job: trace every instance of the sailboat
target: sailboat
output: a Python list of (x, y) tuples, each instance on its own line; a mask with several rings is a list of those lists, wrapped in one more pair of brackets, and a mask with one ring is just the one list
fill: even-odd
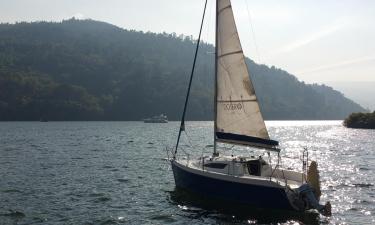
[[(320, 192), (319, 175), (317, 169), (317, 163), (312, 161), (308, 169), (308, 151), (304, 151), (303, 172), (281, 168), (279, 163), (281, 159), (278, 141), (270, 139), (258, 102), (254, 87), (252, 83), (238, 34), (230, 0), (216, 0), (216, 34), (215, 57), (214, 137), (213, 154), (195, 159), (189, 157), (179, 157), (178, 150), (181, 134), (185, 129), (185, 115), (191, 87), (197, 55), (207, 4), (206, 0), (197, 46), (183, 113), (176, 146), (173, 148), (170, 160), (176, 187), (215, 199), (227, 201), (236, 204), (248, 205), (254, 207), (298, 211), (303, 211), (314, 209), (325, 215), (331, 215), (331, 207), (329, 201), (324, 205), (319, 204)], [(247, 156), (235, 155), (225, 156), (220, 153), (220, 146), (228, 143), (237, 146), (245, 146), (249, 148), (255, 148), (268, 154), (277, 154), (277, 164), (273, 165), (261, 156)]]

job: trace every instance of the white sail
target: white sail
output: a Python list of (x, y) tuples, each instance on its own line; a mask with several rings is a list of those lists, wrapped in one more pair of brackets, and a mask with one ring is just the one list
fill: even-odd
[(217, 30), (217, 81), (216, 136), (218, 141), (235, 143), (240, 144), (255, 145), (277, 145), (277, 142), (270, 140), (269, 142), (269, 137), (258, 103), (245, 61), (233, 14), (230, 0), (218, 0)]

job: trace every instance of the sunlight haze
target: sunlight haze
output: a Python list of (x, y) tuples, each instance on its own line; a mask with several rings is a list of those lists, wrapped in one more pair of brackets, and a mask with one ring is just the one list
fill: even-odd
[[(289, 72), (307, 83), (350, 82), (375, 82), (375, 13), (375, 1), (368, 0), (304, 1), (295, 1), (291, 0), (277, 1), (232, 0), (233, 7), (242, 44), (246, 55), (258, 63), (269, 65), (274, 65)], [(103, 21), (128, 29), (156, 32), (163, 32), (197, 36), (204, 3), (204, 0), (160, 0), (156, 1), (142, 0), (133, 1), (123, 0), (100, 1), (96, 0), (56, 0), (52, 1), (42, 0), (26, 1), (14, 0), (10, 1), (0, 0), (0, 23), (12, 23), (20, 21), (59, 21), (73, 17), (80, 19), (91, 19)], [(204, 40), (213, 43), (214, 31), (214, 0), (208, 0), (207, 18), (202, 36)]]

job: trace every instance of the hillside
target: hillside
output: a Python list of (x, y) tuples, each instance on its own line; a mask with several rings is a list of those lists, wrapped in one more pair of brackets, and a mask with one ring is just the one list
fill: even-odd
[[(72, 19), (57, 23), (40, 22), (34, 23), (0, 24), (0, 120), (37, 120), (44, 118), (51, 120), (137, 120), (157, 114), (165, 113), (173, 120), (178, 120), (181, 113), (193, 57), (195, 42), (189, 37), (172, 34), (156, 34), (125, 30), (106, 23), (89, 20), (76, 20)], [(327, 86), (307, 85), (281, 69), (259, 65), (248, 59), (248, 63), (265, 119), (342, 119), (354, 112), (365, 111), (361, 106), (346, 98), (340, 93)], [(201, 44), (188, 114), (188, 119), (197, 120), (212, 120), (213, 96), (213, 54), (213, 45)]]

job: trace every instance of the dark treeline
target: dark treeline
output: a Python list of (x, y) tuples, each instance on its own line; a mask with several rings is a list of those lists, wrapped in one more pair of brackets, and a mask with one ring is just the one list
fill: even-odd
[(356, 128), (371, 129), (375, 129), (375, 111), (371, 113), (354, 113), (349, 116), (345, 119), (343, 125), (349, 128)]
[[(191, 37), (181, 35), (148, 33), (125, 30), (106, 23), (89, 20), (78, 20), (72, 19), (57, 23), (42, 22), (32, 23), (0, 24), (0, 120), (38, 120), (42, 118), (50, 120), (137, 120), (165, 112), (173, 121), (180, 118), (193, 58), (195, 42)], [(351, 113), (366, 110), (331, 88), (323, 85), (309, 85), (298, 81), (295, 77), (280, 69), (256, 64), (248, 59), (248, 63), (265, 119), (342, 119)], [(212, 120), (213, 96), (213, 46), (203, 43), (200, 48), (192, 93), (189, 104), (188, 119), (199, 120)]]

